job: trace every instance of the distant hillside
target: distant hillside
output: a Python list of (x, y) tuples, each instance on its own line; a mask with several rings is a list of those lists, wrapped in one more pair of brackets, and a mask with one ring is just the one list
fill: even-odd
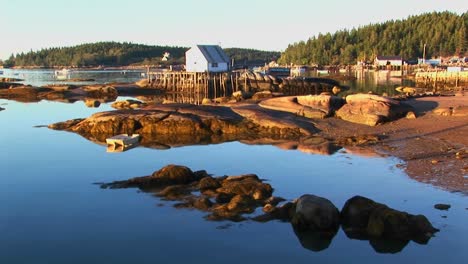
[[(3, 64), (6, 66), (39, 66), (43, 67), (66, 66), (82, 67), (97, 66), (101, 65), (108, 66), (149, 65), (168, 64), (183, 64), (185, 61), (185, 52), (189, 49), (185, 47), (155, 46), (129, 43), (109, 42), (99, 42), (95, 43), (85, 44), (69, 47), (53, 48), (43, 49), (39, 51), (34, 51), (13, 55)], [(226, 50), (226, 53), (236, 61), (240, 61), (248, 63), (252, 62), (261, 64), (280, 57), (280, 53), (247, 49), (231, 48)], [(164, 62), (161, 60), (165, 51), (170, 53), (169, 60)]]
[(355, 64), (358, 59), (368, 61), (372, 60), (378, 55), (399, 55), (406, 59), (415, 59), (423, 56), (423, 47), (426, 42), (426, 57), (446, 56), (457, 55), (463, 56), (467, 55), (468, 17), (468, 12), (459, 15), (449, 12), (434, 12), (415, 16), (411, 16), (403, 20), (393, 20), (383, 23), (367, 25), (356, 29), (338, 31), (334, 33), (320, 34), (307, 40), (292, 44), (283, 52), (279, 62), (309, 65), (315, 64), (324, 65)]

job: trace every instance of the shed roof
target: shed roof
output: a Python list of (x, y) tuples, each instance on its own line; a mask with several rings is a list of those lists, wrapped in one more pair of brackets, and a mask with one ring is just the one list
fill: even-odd
[(400, 56), (377, 56), (376, 59), (380, 61), (390, 61), (394, 60), (401, 61), (402, 59), (402, 57)]
[(200, 50), (209, 63), (229, 63), (230, 61), (229, 57), (225, 53), (220, 46), (216, 45), (197, 45), (197, 46)]

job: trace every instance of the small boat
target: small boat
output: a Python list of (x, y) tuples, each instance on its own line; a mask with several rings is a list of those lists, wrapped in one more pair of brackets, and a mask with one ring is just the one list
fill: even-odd
[(135, 146), (139, 141), (140, 135), (138, 134), (134, 134), (130, 135), (126, 134), (121, 134), (106, 139), (106, 141), (108, 148), (112, 148), (117, 149), (122, 148), (124, 149)]
[(54, 75), (56, 79), (60, 80), (64, 80), (69, 78), (71, 73), (72, 72), (68, 69), (64, 68), (62, 70), (58, 70), (54, 72)]

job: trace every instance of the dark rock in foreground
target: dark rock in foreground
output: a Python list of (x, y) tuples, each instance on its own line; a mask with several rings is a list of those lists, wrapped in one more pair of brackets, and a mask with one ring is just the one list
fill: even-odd
[[(212, 221), (220, 221), (224, 220), (239, 221), (252, 220), (258, 222), (265, 222), (276, 220), (291, 222), (294, 231), (303, 247), (313, 251), (320, 251), (328, 248), (341, 225), (348, 238), (368, 240), (377, 253), (395, 253), (401, 251), (411, 240), (425, 245), (438, 229), (434, 228), (424, 215), (413, 215), (393, 209), (364, 197), (356, 196), (347, 201), (341, 212), (328, 199), (309, 194), (301, 196), (297, 201), (289, 202), (280, 197), (274, 197), (272, 186), (263, 182), (256, 174), (249, 174), (234, 176), (213, 177), (205, 171), (193, 171), (188, 167), (176, 165), (168, 165), (148, 176), (134, 178), (127, 180), (103, 184), (101, 188), (138, 188), (146, 192), (150, 192), (163, 199), (177, 202), (174, 206), (178, 208), (196, 209), (208, 213), (205, 218)], [(258, 207), (263, 207), (264, 214), (248, 217), (256, 211)]]
[[(262, 206), (267, 203), (272, 195), (273, 189), (270, 185), (262, 182), (257, 175), (251, 174), (236, 176), (211, 177), (204, 171), (198, 171), (194, 172), (185, 166), (173, 165), (168, 165), (148, 176), (138, 177), (123, 181), (118, 181), (101, 185), (102, 188), (124, 188), (137, 187), (142, 190), (155, 193), (156, 195), (168, 200), (177, 200), (181, 202), (175, 206), (179, 208), (193, 208), (209, 212), (207, 219), (216, 221), (228, 219), (234, 221), (240, 221), (246, 219), (241, 215), (253, 213), (257, 207)], [(193, 192), (199, 192), (199, 195), (193, 194)]]
[(347, 235), (352, 238), (363, 239), (384, 239), (402, 241), (407, 241), (412, 240), (418, 243), (426, 244), (433, 235), (440, 230), (433, 227), (425, 216), (421, 215), (413, 215), (390, 208), (383, 204), (377, 203), (370, 199), (359, 196), (355, 196), (346, 202), (341, 212), (341, 221), (343, 229)]

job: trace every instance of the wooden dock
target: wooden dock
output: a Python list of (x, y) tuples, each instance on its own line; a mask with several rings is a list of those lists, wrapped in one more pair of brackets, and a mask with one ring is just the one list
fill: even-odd
[(227, 97), (238, 91), (248, 92), (253, 92), (264, 91), (281, 92), (287, 95), (295, 95), (318, 94), (325, 91), (331, 93), (333, 86), (339, 86), (338, 82), (334, 80), (323, 78), (304, 78), (300, 77), (294, 78), (277, 78), (273, 76), (247, 71), (237, 71), (221, 73), (205, 73), (178, 71), (148, 71), (147, 75), (149, 86), (155, 88), (163, 90), (168, 94), (176, 94), (191, 95), (190, 98), (208, 98)]
[(437, 88), (441, 88), (448, 87), (457, 88), (462, 87), (468, 85), (468, 71), (455, 72), (439, 71), (434, 71), (430, 72), (420, 72), (416, 73), (415, 77), (415, 81), (417, 85), (426, 87)]

